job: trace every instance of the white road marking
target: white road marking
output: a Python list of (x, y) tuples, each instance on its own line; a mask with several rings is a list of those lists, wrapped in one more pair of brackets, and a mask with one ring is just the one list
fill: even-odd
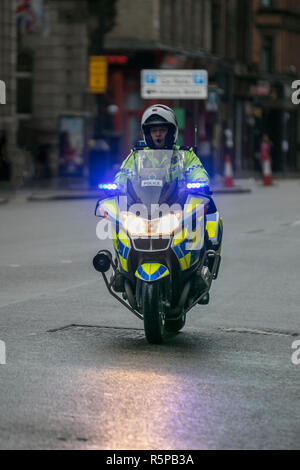
[(254, 329), (242, 328), (224, 328), (223, 330), (227, 332), (247, 333), (256, 334), (266, 335), (277, 336), (282, 336), (289, 337), (293, 335), (291, 334), (268, 331)]
[(295, 222), (291, 224), (291, 228), (292, 227), (300, 226), (300, 220), (296, 221)]
[(76, 290), (80, 288), (99, 283), (99, 279), (93, 280), (95, 279), (87, 281), (74, 285), (65, 288), (57, 289), (52, 289), (52, 291), (49, 291), (37, 294), (26, 296), (18, 300), (10, 301), (6, 303), (0, 303), (0, 309), (12, 305), (22, 304), (22, 303), (30, 301), (34, 301), (38, 299), (49, 299), (53, 297), (55, 295), (57, 298), (58, 294), (63, 294), (69, 291)]
[(12, 268), (18, 268), (22, 266), (18, 264), (12, 264), (8, 266)]

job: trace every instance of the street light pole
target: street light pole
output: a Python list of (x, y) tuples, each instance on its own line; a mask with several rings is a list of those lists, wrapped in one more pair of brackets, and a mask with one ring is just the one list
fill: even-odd
[[(95, 46), (95, 53), (99, 56), (103, 55), (104, 41), (105, 14), (105, 6), (106, 0), (98, 0), (98, 27), (97, 42)], [(96, 94), (97, 108), (97, 116), (95, 120), (95, 127), (94, 131), (96, 139), (101, 137), (102, 132), (103, 128), (103, 122), (104, 102), (104, 98), (103, 94)]]

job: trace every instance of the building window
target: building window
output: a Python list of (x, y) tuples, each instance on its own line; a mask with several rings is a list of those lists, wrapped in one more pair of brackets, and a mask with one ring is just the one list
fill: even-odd
[(268, 36), (264, 36), (262, 39), (262, 57), (261, 55), (262, 62), (261, 64), (262, 72), (267, 73), (271, 73), (273, 70), (273, 65), (274, 47), (273, 45), (274, 41), (272, 37)]
[(271, 0), (261, 0), (261, 6), (265, 8), (269, 8), (273, 6), (273, 1)]
[(18, 74), (17, 85), (17, 114), (32, 114), (32, 78), (31, 74), (27, 74)]
[(68, 93), (65, 96), (66, 103), (66, 107), (67, 109), (71, 109), (72, 107), (72, 95)]
[(221, 20), (221, 11), (220, 6), (217, 0), (213, 0), (212, 3), (212, 10), (213, 12), (211, 22), (212, 20), (212, 32), (213, 30), (212, 39), (212, 53), (215, 54), (219, 54), (221, 53), (220, 46), (220, 42)]
[(23, 115), (27, 114), (28, 115), (32, 113), (32, 103), (33, 87), (32, 76), (34, 64), (33, 59), (33, 55), (31, 51), (24, 49), (18, 53), (17, 60), (17, 101), (16, 105), (17, 107), (17, 113)]

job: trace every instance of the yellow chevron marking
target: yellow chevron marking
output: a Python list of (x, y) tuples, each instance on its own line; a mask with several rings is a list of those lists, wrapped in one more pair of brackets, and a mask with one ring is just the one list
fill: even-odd
[(214, 238), (216, 234), (217, 226), (217, 225), (216, 221), (207, 221), (206, 225), (206, 229), (208, 233), (209, 237), (210, 238)]

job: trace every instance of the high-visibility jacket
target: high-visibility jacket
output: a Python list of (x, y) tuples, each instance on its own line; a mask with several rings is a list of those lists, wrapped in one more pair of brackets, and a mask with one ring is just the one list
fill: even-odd
[[(187, 181), (201, 181), (207, 183), (209, 186), (209, 177), (200, 160), (194, 152), (192, 148), (178, 146), (174, 145), (173, 148), (173, 154), (170, 168), (168, 172), (167, 179), (168, 181), (172, 181), (177, 178), (180, 180), (184, 179)], [(115, 177), (115, 182), (120, 186), (126, 186), (127, 178), (132, 179), (135, 177), (137, 170), (137, 156), (138, 152), (136, 149), (132, 149), (130, 153), (121, 166), (120, 170)], [(150, 147), (146, 147), (142, 150), (150, 150)], [(162, 167), (164, 162), (162, 160)]]

